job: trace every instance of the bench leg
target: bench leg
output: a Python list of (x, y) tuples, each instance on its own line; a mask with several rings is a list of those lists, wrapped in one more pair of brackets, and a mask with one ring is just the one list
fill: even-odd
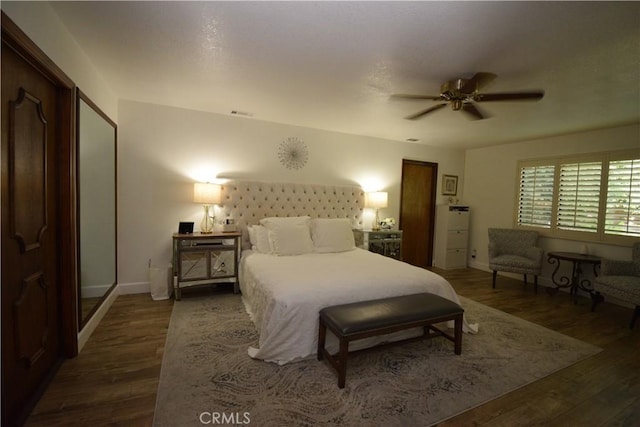
[(454, 350), (455, 354), (460, 355), (462, 348), (462, 336), (463, 316), (461, 315), (456, 317), (454, 323), (455, 323), (454, 328)]
[(323, 349), (325, 348), (326, 334), (326, 325), (322, 322), (324, 321), (320, 320), (319, 325), (318, 344), (317, 357), (318, 361), (323, 359)]
[(348, 352), (349, 341), (343, 338), (340, 338), (340, 346), (338, 358), (338, 387), (341, 389), (345, 387), (346, 379), (346, 372)]

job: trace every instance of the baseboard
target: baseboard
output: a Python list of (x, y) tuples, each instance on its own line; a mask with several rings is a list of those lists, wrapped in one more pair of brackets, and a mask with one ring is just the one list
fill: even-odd
[(111, 288), (112, 284), (103, 284), (105, 285), (87, 286), (81, 286), (81, 292), (82, 298), (92, 298), (101, 297)]
[(118, 284), (118, 290), (120, 295), (133, 294), (150, 293), (150, 282), (135, 282), (133, 283), (122, 283)]
[(78, 352), (80, 352), (102, 319), (118, 296), (118, 295), (133, 294), (150, 293), (150, 286), (149, 282), (139, 282), (135, 283), (118, 284), (112, 292), (111, 292), (84, 326), (82, 330), (78, 334)]
[(105, 299), (87, 322), (78, 334), (78, 352), (80, 353), (85, 344), (113, 303), (119, 294), (118, 289), (119, 289), (118, 285)]

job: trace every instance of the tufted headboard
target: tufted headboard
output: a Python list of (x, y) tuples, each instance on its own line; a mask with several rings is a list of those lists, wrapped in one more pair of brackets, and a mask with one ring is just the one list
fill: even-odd
[(360, 187), (315, 185), (307, 184), (277, 183), (242, 181), (231, 181), (222, 185), (221, 193), (222, 199), (221, 207), (218, 211), (216, 221), (230, 218), (234, 219), (239, 231), (243, 233), (242, 248), (248, 248), (248, 239), (247, 226), (257, 224), (263, 218), (272, 217), (302, 216), (307, 215), (313, 218), (346, 218), (350, 219), (354, 228), (362, 228), (363, 222), (364, 192)]

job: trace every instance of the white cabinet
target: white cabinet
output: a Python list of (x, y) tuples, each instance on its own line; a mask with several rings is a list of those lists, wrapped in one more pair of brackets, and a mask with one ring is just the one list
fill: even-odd
[(466, 268), (467, 264), (469, 213), (469, 207), (458, 205), (439, 205), (436, 214), (436, 226), (434, 260), (433, 265), (438, 268), (447, 269)]

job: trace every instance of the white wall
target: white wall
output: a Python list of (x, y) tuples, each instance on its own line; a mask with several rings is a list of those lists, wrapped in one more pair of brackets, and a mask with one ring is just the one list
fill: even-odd
[[(222, 115), (122, 100), (119, 105), (118, 187), (118, 279), (121, 284), (136, 284), (146, 282), (149, 259), (154, 266), (162, 266), (171, 261), (171, 234), (177, 230), (178, 221), (199, 221), (202, 215), (202, 207), (191, 202), (193, 182), (222, 178), (263, 181), (339, 185), (358, 185), (367, 190), (389, 191), (389, 208), (381, 210), (380, 215), (398, 218), (402, 158), (439, 163), (439, 175), (450, 174), (462, 176), (464, 165), (464, 152), (457, 150), (434, 149), (419, 145), (276, 124), (243, 117)], [(309, 153), (307, 165), (302, 170), (289, 170), (279, 163), (277, 153), (280, 142), (289, 137), (297, 137), (306, 143)]]
[(70, 78), (74, 81), (79, 88), (115, 122), (117, 122), (117, 98), (93, 64), (79, 46), (48, 2), (24, 1), (2, 2), (0, 7), (37, 46)]
[[(469, 265), (478, 268), (488, 270), (488, 259), (487, 248), (488, 242), (487, 231), (488, 227), (512, 227), (514, 223), (514, 212), (517, 196), (517, 160), (553, 157), (586, 153), (640, 148), (640, 125), (626, 126), (566, 135), (491, 147), (467, 150), (466, 156), (464, 188), (465, 200), (471, 207), (470, 242), (470, 255), (474, 248), (477, 252), (476, 260), (469, 258)], [(589, 252), (595, 255), (617, 259), (630, 259), (630, 249), (623, 247), (588, 243)], [(580, 251), (584, 242), (557, 239), (543, 238), (540, 243), (545, 251)], [(545, 263), (543, 276), (550, 277), (551, 267)]]

